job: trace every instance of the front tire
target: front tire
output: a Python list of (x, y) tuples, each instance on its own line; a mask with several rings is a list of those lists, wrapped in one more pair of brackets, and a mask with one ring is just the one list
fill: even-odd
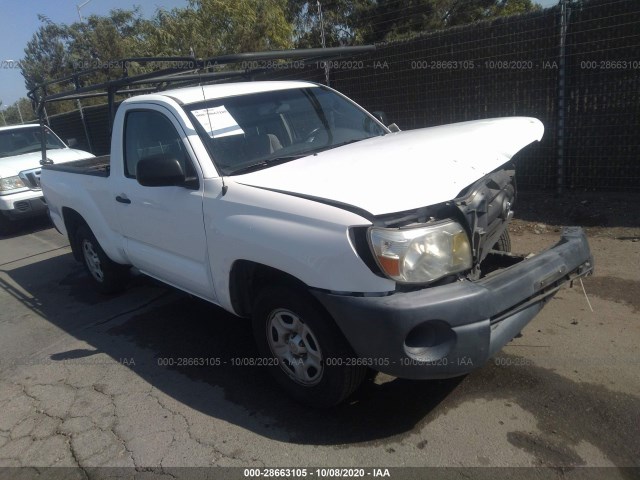
[(129, 267), (115, 263), (108, 257), (101, 247), (91, 230), (87, 226), (83, 225), (76, 230), (76, 244), (80, 250), (83, 264), (85, 269), (89, 275), (96, 289), (103, 294), (112, 294), (125, 290), (129, 276)]
[(254, 336), (260, 353), (275, 379), (294, 399), (303, 404), (319, 408), (327, 408), (339, 404), (355, 391), (361, 384), (367, 371), (366, 367), (358, 366), (355, 354), (331, 318), (309, 294), (300, 289), (281, 286), (269, 286), (260, 291), (255, 302), (252, 316)]
[(511, 240), (510, 235), (508, 230), (504, 230), (500, 237), (492, 249), (500, 252), (511, 253)]

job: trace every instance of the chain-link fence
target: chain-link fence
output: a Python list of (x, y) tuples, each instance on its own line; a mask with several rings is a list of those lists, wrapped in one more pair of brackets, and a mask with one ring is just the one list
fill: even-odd
[[(364, 56), (328, 62), (278, 64), (277, 68), (258, 77), (285, 79), (299, 78), (325, 83), (325, 67), (329, 67), (330, 84), (371, 111), (384, 111), (390, 121), (396, 123), (404, 130), (475, 119), (517, 115), (538, 117), (545, 124), (544, 139), (521, 152), (516, 158), (520, 188), (555, 190), (640, 191), (640, 0), (593, 0), (581, 2), (563, 2), (550, 9), (423, 34), (406, 41), (380, 44), (375, 52)], [(84, 111), (93, 152), (99, 154), (108, 152), (106, 107), (90, 107)], [(74, 137), (89, 146), (77, 111), (51, 118), (51, 126), (64, 138)]]

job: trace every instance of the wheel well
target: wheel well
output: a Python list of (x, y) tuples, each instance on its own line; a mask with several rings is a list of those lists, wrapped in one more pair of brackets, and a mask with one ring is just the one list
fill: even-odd
[(83, 225), (88, 226), (86, 222), (78, 212), (68, 207), (63, 207), (62, 211), (65, 227), (74, 258), (78, 261), (82, 261), (79, 245), (77, 245), (76, 233), (79, 227)]
[(274, 268), (256, 262), (245, 260), (238, 260), (233, 265), (230, 274), (230, 279), (229, 284), (231, 304), (236, 314), (242, 317), (250, 317), (255, 296), (262, 286), (276, 283), (285, 284), (300, 288), (306, 289), (307, 285), (293, 276)]

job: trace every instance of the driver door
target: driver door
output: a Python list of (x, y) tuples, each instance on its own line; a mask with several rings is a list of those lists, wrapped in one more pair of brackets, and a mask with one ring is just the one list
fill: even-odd
[[(119, 221), (125, 238), (124, 248), (132, 264), (144, 273), (206, 299), (215, 300), (214, 290), (209, 273), (206, 239), (203, 218), (203, 185), (187, 138), (180, 124), (170, 112), (162, 107), (150, 105), (144, 108), (136, 108), (127, 112), (125, 117), (123, 162), (124, 178), (116, 198)], [(160, 154), (177, 158), (190, 181), (183, 186), (151, 187), (140, 185), (136, 179), (136, 166), (140, 159)]]

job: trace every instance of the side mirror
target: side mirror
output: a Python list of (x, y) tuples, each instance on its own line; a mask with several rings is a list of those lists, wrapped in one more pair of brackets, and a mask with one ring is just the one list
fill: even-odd
[(76, 138), (69, 138), (66, 143), (68, 147), (73, 148), (78, 146), (78, 142)]
[(139, 184), (150, 187), (171, 186), (184, 186), (186, 179), (185, 174), (179, 162), (176, 158), (162, 154), (156, 154), (140, 159), (136, 168), (136, 177)]

